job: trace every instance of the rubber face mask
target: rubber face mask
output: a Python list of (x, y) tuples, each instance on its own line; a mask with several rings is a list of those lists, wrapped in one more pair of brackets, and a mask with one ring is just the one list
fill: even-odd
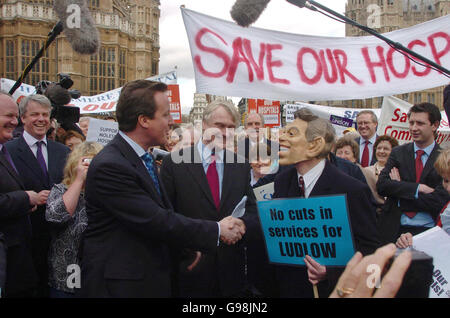
[(290, 123), (284, 128), (280, 131), (279, 142), (280, 146), (279, 159), (279, 165), (290, 165), (295, 164), (299, 162), (304, 161), (311, 159), (311, 158), (308, 154), (309, 143), (308, 142), (305, 135), (308, 123), (300, 119), (296, 119)]

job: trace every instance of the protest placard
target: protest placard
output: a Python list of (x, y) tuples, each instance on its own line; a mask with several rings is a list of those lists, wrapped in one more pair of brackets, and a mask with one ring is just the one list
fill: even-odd
[(257, 202), (258, 210), (270, 263), (305, 266), (304, 257), (309, 255), (322, 265), (329, 266), (345, 266), (355, 252), (352, 233), (348, 215), (346, 195), (336, 195), (332, 196), (321, 196), (309, 198), (281, 199)]
[[(448, 78), (441, 73), (414, 63), (407, 54), (403, 54), (374, 36), (348, 37), (323, 37), (295, 34), (262, 29), (253, 27), (243, 28), (232, 22), (222, 20), (183, 8), (181, 10), (188, 37), (195, 74), (197, 93), (203, 93), (250, 98), (303, 101), (338, 100), (360, 99), (399, 94), (427, 89), (448, 84)], [(446, 68), (450, 68), (450, 37), (449, 32), (450, 14), (436, 19), (385, 34), (390, 40), (400, 43)]]
[(90, 141), (99, 143), (104, 146), (108, 144), (115, 136), (118, 132), (118, 123), (113, 121), (94, 119), (96, 118), (91, 118), (89, 122), (88, 132), (86, 137), (86, 141)]
[(433, 282), (430, 287), (429, 298), (450, 298), (450, 235), (445, 232), (441, 227), (435, 227), (413, 237), (413, 248), (423, 252), (433, 257), (433, 263), (434, 267), (433, 274)]
[(257, 201), (267, 201), (272, 200), (272, 198), (274, 191), (274, 182), (267, 184), (253, 189), (255, 196)]

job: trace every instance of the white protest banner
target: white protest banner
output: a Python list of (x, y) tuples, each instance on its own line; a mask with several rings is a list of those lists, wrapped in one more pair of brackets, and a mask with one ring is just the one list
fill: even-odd
[(413, 237), (413, 248), (414, 248), (427, 254), (433, 258), (434, 271), (433, 272), (433, 282), (430, 287), (430, 291), (429, 298), (450, 298), (450, 235), (445, 232), (441, 227), (435, 227)]
[[(339, 100), (358, 99), (399, 94), (426, 89), (448, 84), (449, 79), (440, 73), (416, 64), (381, 40), (373, 36), (340, 38), (300, 35), (254, 28), (244, 28), (232, 23), (182, 8), (182, 13), (189, 41), (195, 73), (197, 92), (229, 96), (278, 100)], [(405, 46), (445, 67), (450, 69), (450, 37), (449, 32), (450, 14), (406, 29), (398, 30), (385, 34), (388, 38)]]
[(99, 143), (104, 146), (108, 144), (115, 136), (118, 132), (118, 123), (113, 121), (94, 119), (96, 118), (91, 118), (89, 122), (88, 132), (86, 137), (86, 141), (90, 141)]
[(274, 182), (267, 184), (253, 189), (255, 196), (257, 201), (267, 201), (272, 200), (272, 198), (274, 191)]
[[(105, 112), (114, 112), (116, 109), (116, 104), (120, 94), (121, 87), (101, 94), (90, 96), (82, 96), (78, 99), (72, 99), (71, 103), (67, 106), (75, 106), (80, 108), (80, 114), (90, 114)], [(22, 83), (20, 87), (13, 93), (13, 97), (18, 103), (24, 97), (36, 93), (36, 90), (34, 86)], [(145, 80), (159, 81), (168, 84), (176, 84), (177, 79), (175, 71), (170, 72), (148, 78)], [(1, 78), (0, 81), (0, 89), (1, 89), (7, 92), (15, 85), (15, 81), (9, 79)]]
[[(284, 107), (285, 114), (287, 123), (294, 121), (294, 113), (299, 109), (305, 107), (311, 110), (315, 114), (321, 118), (328, 120), (333, 116), (336, 116), (354, 121), (353, 123), (353, 127), (357, 126), (356, 125), (356, 117), (359, 112), (363, 110), (370, 110), (374, 112), (377, 117), (379, 117), (382, 109), (366, 109), (346, 108), (325, 106), (298, 102), (299, 103), (293, 104), (286, 104)], [(348, 127), (341, 124), (335, 122), (331, 122), (336, 131), (337, 136), (342, 136), (344, 130)]]
[[(379, 123), (377, 131), (378, 135), (389, 135), (397, 139), (400, 145), (412, 141), (412, 137), (409, 131), (409, 122), (407, 116), (408, 111), (413, 105), (395, 97), (390, 96), (388, 97), (384, 97), (380, 116), (379, 117)], [(436, 140), (437, 143), (444, 147), (450, 146), (450, 130), (448, 120), (445, 111), (441, 111), (441, 115), (442, 117), (438, 131), (438, 136)]]

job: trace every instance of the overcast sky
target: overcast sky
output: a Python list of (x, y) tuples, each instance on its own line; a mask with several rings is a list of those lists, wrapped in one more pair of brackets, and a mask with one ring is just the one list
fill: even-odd
[[(196, 90), (195, 86), (194, 73), (187, 35), (181, 15), (180, 7), (183, 3), (188, 9), (225, 20), (232, 21), (230, 12), (235, 0), (161, 0), (160, 34), (160, 60), (159, 69), (161, 74), (173, 70), (177, 66), (178, 83), (180, 87), (182, 114), (188, 114), (193, 104), (193, 97)], [(266, 29), (301, 34), (324, 36), (345, 36), (345, 28), (344, 24), (337, 22), (318, 13), (296, 7), (284, 0), (271, 0), (263, 13), (253, 26)], [(346, 0), (318, 0), (318, 2), (340, 13), (344, 13)]]

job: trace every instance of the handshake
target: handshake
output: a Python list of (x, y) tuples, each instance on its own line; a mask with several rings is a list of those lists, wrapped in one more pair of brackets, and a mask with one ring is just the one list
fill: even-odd
[(239, 241), (242, 238), (246, 231), (246, 227), (244, 223), (241, 219), (235, 218), (231, 216), (227, 216), (229, 217), (224, 218), (219, 222), (220, 230), (220, 240), (228, 245), (232, 245)]

